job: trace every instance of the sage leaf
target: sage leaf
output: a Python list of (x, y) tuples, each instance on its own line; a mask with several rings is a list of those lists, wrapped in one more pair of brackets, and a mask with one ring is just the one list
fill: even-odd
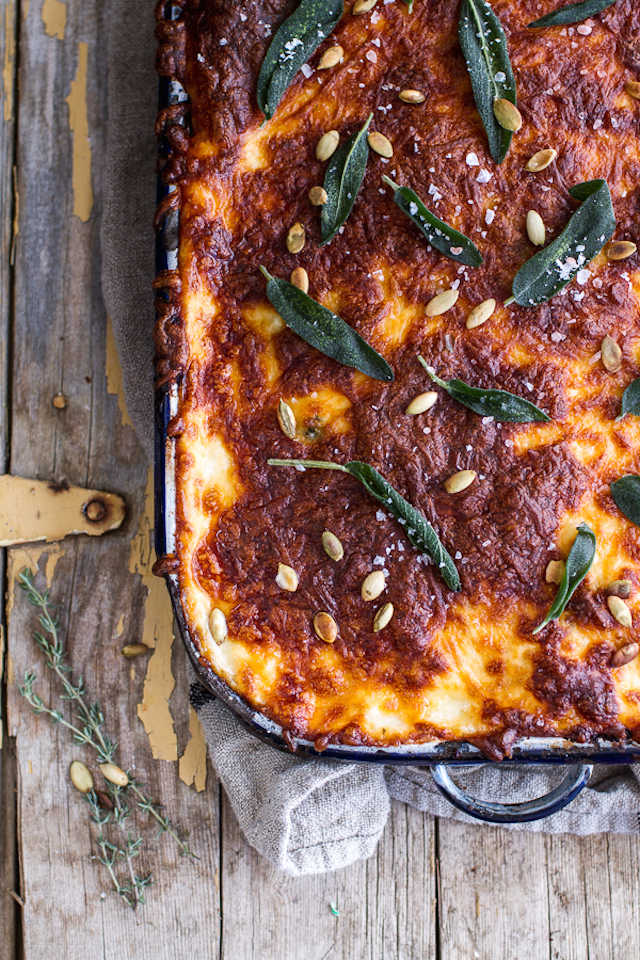
[(403, 0), (407, 6), (407, 11), (410, 15), (411, 14), (413, 10), (413, 4), (414, 0)]
[(620, 421), (625, 415), (630, 414), (640, 417), (640, 378), (636, 378), (625, 390), (622, 398), (621, 413), (615, 420)]
[(370, 495), (383, 505), (386, 509), (401, 525), (411, 544), (419, 551), (431, 557), (448, 587), (454, 591), (459, 592), (461, 588), (460, 578), (453, 560), (441, 542), (433, 527), (423, 515), (397, 492), (393, 486), (376, 470), (368, 464), (358, 461), (352, 461), (342, 465), (324, 461), (268, 459), (268, 464), (272, 466), (289, 466), (333, 470), (350, 474), (361, 483)]
[(594, 532), (584, 521), (577, 528), (577, 534), (568, 556), (564, 575), (553, 603), (547, 615), (541, 624), (533, 630), (533, 634), (537, 634), (550, 622), (559, 618), (563, 612), (576, 589), (586, 576), (594, 560), (596, 549), (596, 538)]
[(584, 2), (570, 4), (550, 13), (535, 21), (528, 24), (528, 28), (540, 28), (579, 23), (613, 5), (617, 0), (584, 0)]
[(486, 0), (462, 0), (458, 28), (458, 37), (466, 62), (472, 86), (475, 102), (487, 134), (491, 156), (497, 164), (501, 164), (510, 148), (512, 133), (500, 126), (494, 114), (494, 103), (496, 99), (505, 99), (517, 105), (515, 79), (508, 52), (507, 40), (499, 20)]
[[(383, 180), (395, 190), (393, 200), (398, 206), (412, 221), (433, 247), (451, 259), (468, 266), (479, 267), (483, 262), (483, 257), (470, 239), (442, 221), (429, 211), (413, 190), (407, 187), (398, 185), (387, 176), (383, 176)], [(451, 250), (460, 251), (455, 253)]]
[(580, 208), (573, 214), (566, 227), (559, 237), (525, 263), (514, 279), (511, 298), (504, 305), (515, 302), (524, 307), (534, 307), (549, 300), (569, 283), (602, 249), (611, 237), (615, 229), (616, 223), (608, 184), (603, 180), (599, 179), (574, 186), (568, 191), (573, 198), (582, 201)]
[(267, 297), (288, 327), (304, 340), (324, 354), (342, 364), (356, 369), (376, 379), (388, 382), (395, 380), (393, 371), (386, 361), (354, 330), (340, 317), (317, 302), (287, 281), (272, 277), (262, 265), (260, 269), (267, 280)]
[(445, 381), (438, 377), (422, 356), (417, 357), (433, 381), (445, 389), (453, 399), (481, 416), (491, 416), (497, 422), (514, 422), (518, 423), (550, 421), (550, 417), (532, 403), (506, 391), (495, 389), (484, 389), (472, 387), (457, 379)]
[(322, 245), (330, 241), (349, 216), (363, 181), (369, 154), (369, 147), (367, 139), (367, 133), (373, 114), (371, 113), (360, 131), (356, 132), (341, 146), (337, 149), (330, 159), (325, 175), (324, 188), (327, 194), (327, 202), (322, 206), (321, 221)]
[(616, 505), (622, 514), (635, 525), (640, 527), (640, 477), (636, 475), (626, 475), (610, 484), (610, 489), (612, 497)]
[(268, 120), (272, 117), (278, 104), (299, 70), (337, 25), (343, 13), (343, 0), (301, 0), (299, 6), (281, 25), (276, 32), (264, 58), (258, 78), (256, 95), (258, 106)]

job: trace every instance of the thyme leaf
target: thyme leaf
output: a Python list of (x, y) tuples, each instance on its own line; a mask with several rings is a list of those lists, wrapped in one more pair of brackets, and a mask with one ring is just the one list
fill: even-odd
[(622, 514), (635, 525), (640, 527), (640, 477), (636, 475), (626, 475), (610, 484), (610, 489), (612, 497), (616, 505)]
[(542, 630), (548, 623), (559, 618), (563, 612), (576, 589), (586, 576), (594, 560), (596, 549), (596, 538), (594, 532), (584, 521), (577, 528), (577, 534), (568, 556), (564, 575), (553, 603), (543, 622), (532, 631), (534, 635)]
[(374, 114), (370, 113), (362, 129), (353, 134), (344, 144), (337, 149), (330, 159), (325, 173), (324, 188), (327, 194), (327, 202), (322, 206), (321, 221), (322, 246), (333, 238), (350, 214), (363, 181), (369, 154), (369, 147), (366, 134)]
[(625, 415), (630, 414), (640, 417), (640, 378), (636, 378), (625, 390), (622, 398), (621, 413), (615, 420), (620, 421)]
[(574, 199), (582, 201), (580, 208), (575, 212), (558, 238), (536, 254), (521, 267), (513, 281), (512, 296), (504, 305), (515, 302), (524, 307), (534, 307), (549, 300), (569, 283), (603, 248), (614, 232), (616, 223), (608, 184), (602, 178), (575, 186), (568, 191)]
[(581, 22), (614, 4), (617, 0), (584, 0), (584, 2), (572, 3), (558, 9), (529, 24), (528, 28), (541, 28), (559, 25), (567, 25)]
[(354, 330), (340, 317), (317, 302), (290, 283), (282, 279), (272, 277), (262, 265), (260, 269), (267, 280), (267, 297), (289, 328), (304, 340), (324, 354), (342, 364), (356, 369), (376, 379), (389, 382), (395, 380), (393, 371), (387, 362)]
[(421, 355), (418, 359), (433, 381), (445, 389), (453, 399), (481, 416), (491, 416), (496, 422), (513, 422), (517, 423), (538, 422), (548, 422), (551, 418), (532, 403), (506, 391), (495, 389), (486, 389), (476, 388), (456, 379), (445, 381), (438, 377)]
[(442, 221), (429, 211), (413, 190), (405, 186), (400, 186), (388, 177), (383, 175), (383, 180), (395, 190), (393, 200), (398, 206), (412, 221), (433, 247), (451, 259), (468, 266), (479, 267), (483, 262), (483, 257), (470, 239)]
[(287, 466), (333, 470), (349, 474), (359, 481), (367, 491), (372, 496), (400, 523), (411, 544), (419, 551), (431, 557), (448, 587), (457, 593), (461, 588), (459, 575), (453, 560), (441, 542), (433, 527), (423, 515), (397, 492), (393, 486), (374, 468), (368, 464), (358, 461), (352, 461), (342, 465), (324, 461), (268, 459), (268, 464), (272, 466)]
[(507, 40), (499, 20), (486, 0), (462, 0), (458, 28), (458, 37), (466, 62), (472, 86), (475, 102), (487, 134), (491, 156), (496, 163), (502, 163), (511, 145), (512, 133), (500, 126), (494, 114), (495, 99), (505, 99), (517, 105), (515, 79), (508, 52)]
[(298, 71), (337, 25), (343, 13), (343, 0), (302, 0), (298, 7), (281, 25), (276, 32), (264, 58), (258, 79), (256, 96), (259, 108), (268, 120), (272, 117), (278, 104)]

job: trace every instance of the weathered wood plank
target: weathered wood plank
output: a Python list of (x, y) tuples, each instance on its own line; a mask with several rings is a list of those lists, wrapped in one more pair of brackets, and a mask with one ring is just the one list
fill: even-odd
[[(367, 862), (361, 862), (331, 874), (298, 878), (285, 877), (264, 861), (245, 843), (230, 805), (223, 796), (221, 889), (222, 893), (222, 954), (225, 960), (356, 960), (407, 960), (436, 958), (435, 911), (434, 822), (412, 809), (395, 803), (376, 854)], [(340, 915), (336, 917), (331, 910), (332, 903)]]

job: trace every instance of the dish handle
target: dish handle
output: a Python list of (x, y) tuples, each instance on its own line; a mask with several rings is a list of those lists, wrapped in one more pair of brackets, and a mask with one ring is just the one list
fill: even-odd
[(546, 795), (534, 799), (516, 803), (502, 803), (482, 800), (471, 797), (454, 782), (444, 764), (439, 764), (430, 768), (435, 785), (450, 803), (473, 818), (492, 823), (516, 823), (529, 822), (545, 818), (558, 812), (575, 799), (589, 781), (593, 768), (591, 764), (582, 764), (571, 766), (567, 774), (560, 784)]

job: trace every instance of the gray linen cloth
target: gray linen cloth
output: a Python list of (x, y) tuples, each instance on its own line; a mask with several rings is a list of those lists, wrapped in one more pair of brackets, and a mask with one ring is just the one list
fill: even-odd
[[(436, 817), (450, 817), (483, 827), (451, 806), (437, 791), (427, 770), (304, 759), (279, 752), (257, 741), (226, 708), (193, 681), (190, 694), (203, 726), (211, 759), (231, 802), (247, 840), (263, 855), (288, 874), (299, 875), (338, 869), (372, 854), (387, 820), (390, 797), (404, 801)], [(102, 286), (121, 358), (130, 416), (149, 458), (153, 456), (152, 357), (154, 242), (151, 223), (155, 207), (155, 143), (153, 129), (157, 103), (157, 79), (154, 71), (153, 0), (107, 0), (110, 34), (108, 46), (109, 96), (107, 163), (102, 228)], [(605, 767), (597, 769), (590, 786), (565, 810), (547, 820), (508, 829), (585, 834), (607, 831), (632, 833), (639, 831), (640, 789), (634, 775), (640, 768)], [(542, 795), (558, 783), (562, 769), (486, 765), (460, 775), (470, 793), (485, 798), (516, 801)]]

